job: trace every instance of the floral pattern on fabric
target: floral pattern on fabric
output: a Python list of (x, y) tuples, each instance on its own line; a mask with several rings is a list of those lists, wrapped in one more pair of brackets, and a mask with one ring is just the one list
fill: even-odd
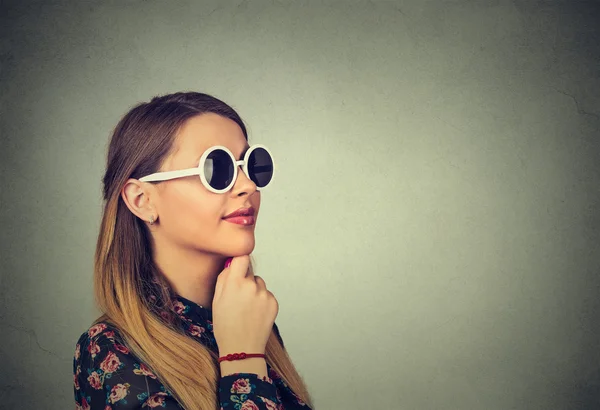
[[(170, 410), (182, 408), (149, 367), (132, 354), (124, 343), (117, 330), (106, 323), (99, 323), (92, 326), (81, 335), (76, 343), (73, 364), (73, 376), (75, 403), (76, 410), (149, 409), (158, 408)], [(255, 373), (237, 373), (221, 377), (217, 394), (221, 410), (292, 410), (296, 409), (311, 410), (287, 385), (274, 369), (267, 364), (268, 376), (261, 378)], [(178, 295), (173, 304), (173, 310), (183, 320), (185, 332), (218, 354), (218, 349), (213, 333), (211, 309), (199, 305)], [(283, 347), (283, 341), (276, 325), (274, 324), (275, 332)]]

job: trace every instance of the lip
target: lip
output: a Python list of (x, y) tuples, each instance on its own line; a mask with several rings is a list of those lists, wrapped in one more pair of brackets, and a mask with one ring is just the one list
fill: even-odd
[(236, 217), (244, 216), (248, 217), (249, 216), (254, 217), (255, 213), (255, 209), (252, 207), (248, 207), (244, 208), (240, 208), (237, 210), (223, 217), (222, 219), (226, 219)]
[(255, 220), (254, 216), (238, 216), (236, 217), (224, 218), (225, 221), (240, 225), (249, 226), (250, 226), (254, 225), (255, 221)]

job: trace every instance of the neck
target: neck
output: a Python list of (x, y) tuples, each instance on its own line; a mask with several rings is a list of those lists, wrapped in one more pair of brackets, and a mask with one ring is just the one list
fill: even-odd
[(211, 253), (201, 252), (196, 249), (179, 247), (166, 243), (160, 243), (158, 247), (155, 242), (154, 247), (154, 260), (158, 268), (164, 275), (175, 293), (204, 307), (212, 308), (215, 286), (219, 274), (223, 269), (227, 257)]

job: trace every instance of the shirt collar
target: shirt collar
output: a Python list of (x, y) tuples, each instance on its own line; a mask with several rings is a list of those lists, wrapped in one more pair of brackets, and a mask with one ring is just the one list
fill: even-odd
[(212, 323), (212, 310), (208, 307), (202, 306), (194, 302), (179, 295), (175, 295), (173, 302), (173, 308), (177, 314), (185, 320), (203, 324), (207, 322)]

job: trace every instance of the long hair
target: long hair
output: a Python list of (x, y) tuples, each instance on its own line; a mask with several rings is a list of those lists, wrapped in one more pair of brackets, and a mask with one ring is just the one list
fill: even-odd
[[(93, 324), (107, 322), (119, 330), (125, 343), (138, 358), (146, 363), (180, 404), (187, 410), (219, 409), (218, 390), (220, 368), (217, 355), (210, 349), (188, 336), (178, 324), (178, 317), (172, 306), (175, 293), (152, 259), (149, 230), (145, 223), (131, 212), (121, 198), (121, 189), (129, 178), (138, 178), (158, 171), (161, 163), (173, 148), (173, 144), (179, 130), (189, 118), (205, 113), (215, 113), (236, 122), (249, 140), (243, 121), (233, 109), (221, 100), (206, 94), (194, 92), (181, 92), (153, 98), (150, 102), (138, 104), (122, 117), (113, 132), (108, 149), (106, 173), (103, 177), (103, 208), (94, 261), (94, 296), (101, 315)], [(287, 353), (272, 330), (265, 348), (266, 361), (301, 400), (312, 407), (312, 401), (306, 386)], [(250, 269), (254, 269), (251, 258)]]

